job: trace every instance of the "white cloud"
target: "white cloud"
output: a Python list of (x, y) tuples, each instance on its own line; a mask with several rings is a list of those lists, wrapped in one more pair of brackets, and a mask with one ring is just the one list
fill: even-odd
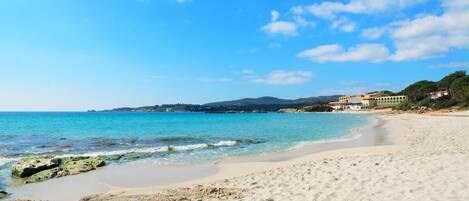
[(251, 81), (255, 83), (259, 83), (271, 85), (293, 85), (302, 84), (308, 82), (312, 79), (313, 75), (313, 73), (309, 71), (287, 71), (280, 70), (276, 71), (273, 71), (266, 76), (264, 77), (256, 77), (251, 80)]
[(441, 56), (453, 49), (469, 49), (469, 19), (469, 5), (468, 1), (453, 0), (453, 1), (446, 0), (442, 3), (445, 10), (442, 15), (429, 15), (417, 17), (416, 19), (400, 22), (402, 24), (391, 31), (391, 37), (394, 41), (396, 48), (396, 52), (391, 59), (396, 61), (409, 60), (415, 60), (429, 58), (437, 56)]
[(294, 16), (294, 21), (298, 26), (307, 27), (315, 27), (316, 25), (316, 23), (315, 22), (306, 20), (304, 17), (297, 15), (298, 16)]
[(268, 33), (273, 35), (278, 34), (288, 36), (295, 36), (298, 34), (297, 31), (297, 27), (294, 23), (290, 22), (282, 21), (273, 21), (275, 22), (270, 22), (270, 23), (262, 27), (262, 31), (263, 30)]
[(271, 21), (273, 22), (278, 20), (280, 13), (277, 11), (276, 10), (272, 10), (271, 13)]
[(278, 21), (279, 15), (281, 14), (277, 11), (273, 10), (271, 12), (271, 22), (266, 25), (262, 27), (262, 30), (269, 34), (274, 35), (278, 34), (288, 36), (295, 36), (298, 34), (297, 31), (297, 26), (295, 23), (284, 21)]
[(344, 32), (353, 32), (355, 30), (356, 24), (354, 23), (348, 23), (343, 25), (338, 29)]
[(176, 2), (180, 3), (184, 3), (192, 1), (190, 0), (176, 0)]
[[(439, 15), (418, 15), (413, 19), (393, 22), (387, 25), (380, 27), (373, 27), (362, 31), (360, 36), (366, 39), (374, 40), (379, 38), (388, 33), (392, 42), (395, 50), (392, 54), (383, 44), (361, 44), (346, 50), (339, 45), (332, 45), (320, 46), (300, 53), (298, 56), (306, 58), (318, 62), (362, 61), (380, 62), (381, 61), (397, 61), (418, 60), (442, 56), (453, 50), (469, 50), (469, 19), (469, 0), (443, 0), (441, 5), (443, 9), (443, 13)], [(341, 18), (334, 19), (331, 27), (340, 29), (340, 27), (347, 23), (347, 18)], [(363, 1), (353, 0), (345, 7), (353, 5), (356, 12), (360, 10), (357, 2), (365, 2)], [(406, 7), (406, 4), (401, 1), (396, 1), (400, 7)], [(341, 3), (328, 4), (326, 2), (318, 5), (327, 5), (346, 5)], [(341, 12), (345, 9), (333, 9), (335, 14), (340, 10)], [(354, 10), (350, 8), (348, 11)]]
[(370, 40), (375, 40), (381, 38), (386, 32), (386, 27), (373, 27), (371, 28), (365, 29), (361, 32), (360, 36), (363, 38)]
[[(306, 6), (302, 9), (319, 17), (333, 19), (339, 14), (343, 13), (356, 14), (372, 14), (386, 11), (391, 10), (400, 10), (419, 4), (424, 3), (426, 0), (369, 0), (352, 0), (347, 3), (327, 1)], [(294, 10), (300, 10), (297, 6)]]
[(335, 62), (358, 61), (362, 61), (381, 62), (387, 60), (389, 56), (389, 51), (384, 45), (380, 44), (361, 44), (350, 48), (346, 50), (341, 46), (337, 44), (330, 45), (324, 45), (320, 46), (301, 52), (297, 56), (301, 58), (306, 58), (319, 63), (328, 62)]
[(343, 17), (333, 21), (331, 27), (331, 28), (336, 29), (338, 29), (343, 32), (353, 32), (355, 30), (356, 26), (357, 25), (353, 22), (350, 22), (347, 18)]
[[(328, 19), (332, 21), (332, 25), (330, 26), (334, 29), (337, 29), (343, 32), (355, 32), (358, 23), (351, 21), (344, 17), (345, 14), (375, 14), (395, 10), (402, 10), (412, 6), (426, 2), (428, 0), (358, 0), (351, 0), (347, 3), (338, 1), (324, 1), (310, 5), (302, 6), (295, 6), (290, 9), (294, 16), (301, 17), (308, 13), (321, 18)], [(376, 31), (372, 37), (377, 37)]]

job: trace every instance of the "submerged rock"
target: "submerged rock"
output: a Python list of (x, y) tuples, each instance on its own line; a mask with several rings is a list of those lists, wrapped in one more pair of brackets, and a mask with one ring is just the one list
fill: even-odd
[(12, 176), (22, 178), (30, 176), (41, 171), (57, 167), (60, 165), (61, 159), (57, 158), (47, 157), (29, 157), (23, 159), (19, 161), (13, 165), (12, 174)]

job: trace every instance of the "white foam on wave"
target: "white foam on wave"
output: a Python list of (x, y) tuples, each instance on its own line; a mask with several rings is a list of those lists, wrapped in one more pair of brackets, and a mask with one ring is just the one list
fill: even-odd
[(220, 147), (225, 146), (233, 146), (238, 144), (238, 142), (236, 141), (221, 141), (212, 145), (215, 146)]
[(235, 141), (219, 141), (219, 142), (212, 144), (205, 144), (205, 143), (185, 145), (173, 146), (162, 146), (158, 147), (140, 148), (128, 149), (124, 150), (110, 151), (96, 152), (81, 154), (69, 154), (57, 156), (58, 157), (68, 157), (89, 156), (94, 157), (99, 156), (103, 156), (122, 155), (132, 153), (146, 153), (150, 154), (155, 153), (161, 153), (173, 151), (188, 151), (207, 148), (211, 146), (218, 147), (236, 146), (239, 143)]
[(6, 158), (0, 157), (0, 166), (3, 166), (11, 162), (19, 160), (18, 158)]

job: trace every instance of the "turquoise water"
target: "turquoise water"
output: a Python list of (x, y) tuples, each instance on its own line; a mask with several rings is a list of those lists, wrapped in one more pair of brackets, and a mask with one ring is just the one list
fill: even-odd
[[(149, 153), (154, 160), (160, 163), (192, 163), (234, 155), (247, 154), (284, 149), (295, 145), (301, 142), (339, 138), (344, 135), (352, 128), (362, 125), (368, 120), (367, 116), (361, 115), (327, 114), (280, 114), (276, 113), (258, 114), (215, 114), (193, 113), (56, 113), (49, 112), (39, 113), (21, 113), (5, 112), (0, 114), (0, 168), (4, 171), (11, 161), (29, 155), (108, 155), (128, 153)], [(173, 150), (168, 153), (168, 145)]]

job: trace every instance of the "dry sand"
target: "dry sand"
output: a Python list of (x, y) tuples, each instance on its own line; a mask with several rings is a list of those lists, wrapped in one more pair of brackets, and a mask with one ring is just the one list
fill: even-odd
[(109, 187), (110, 191), (105, 194), (91, 196), (84, 199), (90, 201), (109, 200), (153, 200), (157, 201), (184, 200), (371, 200), (375, 201), (398, 200), (456, 200), (465, 201), (469, 200), (469, 112), (462, 112), (436, 116), (411, 114), (389, 115), (380, 115), (384, 122), (383, 128), (388, 131), (389, 135), (395, 144), (369, 147), (359, 147), (333, 150), (301, 156), (288, 160), (272, 160), (272, 156), (266, 157), (270, 160), (229, 160), (214, 164), (218, 170), (209, 176), (194, 179), (169, 185), (159, 185), (152, 187)]

